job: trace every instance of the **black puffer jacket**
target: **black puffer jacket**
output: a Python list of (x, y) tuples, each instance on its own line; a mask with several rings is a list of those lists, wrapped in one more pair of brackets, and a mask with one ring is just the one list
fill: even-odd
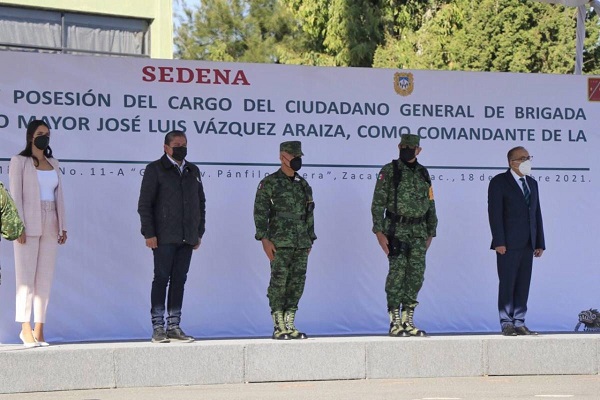
[(203, 235), (205, 230), (205, 197), (199, 169), (193, 164), (186, 161), (182, 175), (174, 164), (164, 155), (159, 159), (147, 165), (143, 177), (138, 205), (138, 210), (141, 220), (141, 233), (146, 239), (156, 237), (159, 245), (164, 244), (180, 244), (185, 243), (195, 246)]

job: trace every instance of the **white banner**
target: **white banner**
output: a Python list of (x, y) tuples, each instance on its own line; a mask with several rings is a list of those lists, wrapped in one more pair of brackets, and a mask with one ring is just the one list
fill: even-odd
[[(150, 292), (153, 259), (140, 233), (137, 202), (144, 165), (161, 156), (164, 134), (175, 127), (188, 133), (188, 159), (201, 167), (207, 200), (206, 232), (200, 249), (193, 256), (184, 299), (182, 326), (189, 334), (201, 337), (270, 336), (272, 329), (266, 292), (270, 273), (268, 261), (254, 235), (252, 211), (257, 182), (278, 168), (279, 142), (301, 139), (305, 156), (301, 172), (314, 188), (316, 241), (309, 260), (307, 281), (296, 324), (310, 335), (387, 333), (388, 325), (384, 287), (388, 262), (371, 231), (370, 203), (379, 168), (398, 156), (399, 135), (408, 131), (422, 135), (420, 160), (431, 172), (439, 220), (438, 233), (428, 253), (426, 277), (415, 316), (418, 326), (432, 333), (498, 331), (496, 266), (487, 217), (487, 190), (489, 179), (507, 168), (506, 151), (521, 144), (533, 155), (534, 175), (539, 183), (547, 247), (542, 259), (535, 259), (527, 322), (532, 329), (547, 331), (573, 331), (581, 310), (600, 307), (600, 276), (595, 252), (599, 221), (596, 209), (600, 183), (598, 147), (600, 79), (580, 76), (334, 68), (73, 56), (0, 52), (0, 180), (8, 184), (8, 160), (24, 148), (26, 123), (33, 118), (45, 118), (51, 127), (51, 147), (61, 163), (67, 207), (69, 241), (60, 249), (47, 322), (47, 339), (54, 341), (113, 340), (151, 337)], [(1, 242), (2, 285), (0, 289), (0, 342), (17, 342), (20, 328), (14, 321), (14, 262), (11, 244)]]

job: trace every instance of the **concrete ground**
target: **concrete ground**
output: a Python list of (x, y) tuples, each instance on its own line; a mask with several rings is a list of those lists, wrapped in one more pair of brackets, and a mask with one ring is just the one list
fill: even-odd
[(568, 399), (585, 400), (600, 400), (600, 375), (557, 375), (555, 376), (515, 376), (493, 377), (394, 379), (293, 382), (161, 387), (151, 388), (129, 388), (10, 394), (0, 395), (0, 400), (160, 400), (174, 399), (179, 400), (235, 400), (239, 399), (250, 400), (385, 400), (518, 400)]

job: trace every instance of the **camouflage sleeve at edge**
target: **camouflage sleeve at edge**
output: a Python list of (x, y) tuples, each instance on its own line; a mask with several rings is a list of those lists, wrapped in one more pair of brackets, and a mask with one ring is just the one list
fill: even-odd
[(389, 187), (389, 183), (392, 177), (390, 176), (385, 176), (388, 174), (385, 167), (380, 170), (375, 187), (371, 206), (371, 210), (373, 222), (373, 226), (372, 231), (375, 233), (383, 231), (383, 227), (384, 213), (387, 206), (387, 199)]
[[(308, 215), (307, 217), (308, 233), (313, 243), (317, 238), (317, 237), (314, 230), (314, 209)], [(309, 185), (308, 188), (310, 192), (310, 197), (313, 201), (314, 203), (314, 199), (312, 189)]]
[(7, 199), (7, 192), (2, 183), (0, 181), (0, 213), (4, 213), (6, 209), (8, 203)]
[(9, 240), (14, 240), (20, 236), (23, 233), (24, 227), (23, 223), (19, 216), (17, 209), (9, 194), (0, 182), (0, 234)]
[(256, 193), (254, 205), (254, 212), (253, 212), (256, 231), (255, 236), (256, 241), (267, 237), (270, 211), (271, 190), (268, 181), (264, 180), (260, 182)]
[(435, 237), (436, 235), (436, 230), (438, 221), (436, 211), (435, 205), (435, 201), (431, 199), (430, 204), (430, 206), (426, 214), (427, 233), (429, 237)]

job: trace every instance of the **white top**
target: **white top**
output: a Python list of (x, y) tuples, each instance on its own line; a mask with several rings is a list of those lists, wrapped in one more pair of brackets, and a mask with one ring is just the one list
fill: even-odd
[(40, 190), (40, 201), (55, 201), (55, 191), (58, 186), (58, 177), (57, 173), (54, 169), (52, 170), (37, 170), (37, 173)]

